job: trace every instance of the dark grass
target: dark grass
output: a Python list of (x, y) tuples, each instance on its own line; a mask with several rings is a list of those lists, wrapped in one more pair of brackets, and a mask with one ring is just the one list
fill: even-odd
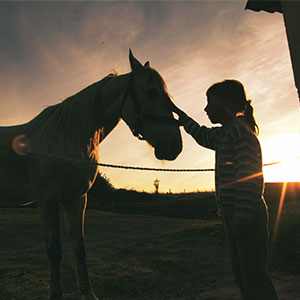
[[(220, 223), (216, 221), (210, 221), (184, 220), (144, 216), (119, 215), (97, 211), (88, 211), (86, 218), (86, 243), (90, 276), (96, 293), (102, 299), (175, 299), (182, 296), (192, 299), (203, 291), (211, 289), (216, 285), (216, 278), (229, 277), (230, 271), (228, 255), (224, 255), (225, 243)], [(1, 262), (0, 299), (47, 299), (48, 291), (48, 261), (44, 248), (44, 243), (39, 220), (38, 209), (3, 209), (1, 213), (0, 221), (1, 231), (1, 241), (0, 256)], [(63, 252), (62, 274), (65, 299), (76, 299), (77, 293), (75, 272), (66, 230), (62, 230)]]
[[(221, 223), (217, 220), (180, 219), (155, 216), (119, 214), (88, 209), (86, 216), (86, 234), (87, 262), (91, 279), (95, 292), (101, 300), (142, 299), (163, 300), (222, 299), (217, 297), (198, 295), (207, 295), (213, 291), (225, 287), (233, 289), (232, 295), (238, 295), (233, 279), (228, 253)], [(38, 209), (24, 208), (20, 209), (0, 209), (0, 299), (12, 300), (47, 299), (49, 282), (48, 260), (45, 250)], [(300, 217), (298, 205), (284, 208), (275, 245), (269, 266), (271, 270), (281, 274), (299, 274), (299, 247)], [(77, 299), (76, 278), (69, 240), (63, 225), (61, 230), (63, 251), (62, 270), (62, 281), (65, 299)], [(276, 206), (271, 211), (271, 241), (276, 213)], [(226, 300), (239, 298), (227, 296)], [(300, 295), (299, 291), (296, 298)]]

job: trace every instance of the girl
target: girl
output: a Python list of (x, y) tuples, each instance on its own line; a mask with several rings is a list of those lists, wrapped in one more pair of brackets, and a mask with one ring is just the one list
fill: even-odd
[(262, 170), (262, 160), (260, 144), (257, 138), (258, 128), (253, 115), (253, 108), (250, 100), (247, 100), (243, 85), (237, 80), (225, 80), (214, 84), (207, 91), (207, 105), (204, 110), (213, 124), (221, 123), (221, 127), (208, 128), (204, 126), (200, 126), (183, 112), (179, 113), (179, 121), (183, 124), (186, 131), (202, 146), (216, 151), (215, 174), (216, 197), (218, 213), (221, 217), (224, 225), (232, 262), (235, 280), (241, 291), (243, 300), (278, 300), (275, 290), (266, 270), (266, 264), (268, 248), (268, 210), (263, 197), (264, 184)]

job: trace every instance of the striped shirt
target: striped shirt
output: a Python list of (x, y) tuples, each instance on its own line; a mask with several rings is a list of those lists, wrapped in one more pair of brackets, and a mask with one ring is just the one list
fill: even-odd
[(259, 205), (265, 205), (263, 198), (264, 181), (262, 171), (262, 159), (260, 143), (255, 135), (247, 129), (242, 120), (243, 117), (236, 117), (235, 119), (221, 127), (208, 128), (204, 126), (199, 126), (193, 119), (188, 118), (184, 125), (185, 130), (202, 146), (216, 151), (215, 168), (215, 176), (216, 198), (218, 214), (224, 216), (233, 216), (236, 223), (249, 224), (252, 220), (254, 209)]

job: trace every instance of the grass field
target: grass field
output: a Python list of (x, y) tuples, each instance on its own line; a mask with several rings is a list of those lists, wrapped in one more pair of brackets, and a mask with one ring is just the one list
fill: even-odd
[[(86, 234), (87, 262), (94, 290), (100, 299), (105, 300), (137, 299), (169, 300), (236, 300), (241, 299), (233, 281), (229, 258), (221, 224), (218, 220), (190, 220), (152, 216), (117, 214), (92, 210), (88, 210), (86, 216)], [(0, 220), (0, 299), (8, 300), (48, 299), (48, 261), (45, 251), (38, 209), (24, 208), (22, 209), (1, 209)], [(300, 299), (300, 275), (293, 269), (281, 269), (285, 261), (275, 259), (271, 266), (271, 273), (281, 300)], [(78, 299), (75, 273), (68, 236), (62, 225), (62, 242), (63, 250), (62, 273), (62, 281), (65, 299)], [(289, 237), (283, 237), (285, 232), (279, 232), (277, 238), (289, 241)], [(287, 230), (293, 230), (294, 225), (288, 224)], [(300, 260), (298, 255), (294, 260)], [(285, 251), (284, 247), (278, 251)]]

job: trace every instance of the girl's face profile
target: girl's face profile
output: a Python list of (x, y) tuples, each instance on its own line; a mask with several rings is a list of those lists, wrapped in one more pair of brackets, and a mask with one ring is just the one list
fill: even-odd
[(225, 102), (221, 100), (217, 97), (213, 95), (209, 95), (208, 97), (207, 95), (207, 104), (204, 110), (207, 113), (208, 117), (213, 124), (221, 123), (222, 125), (224, 124), (234, 117), (234, 115), (232, 111), (223, 103)]
[(208, 96), (207, 97), (207, 104), (204, 110), (207, 114), (208, 117), (213, 124), (220, 123), (222, 123), (222, 117), (224, 114), (224, 107), (221, 102), (218, 98), (212, 95)]

